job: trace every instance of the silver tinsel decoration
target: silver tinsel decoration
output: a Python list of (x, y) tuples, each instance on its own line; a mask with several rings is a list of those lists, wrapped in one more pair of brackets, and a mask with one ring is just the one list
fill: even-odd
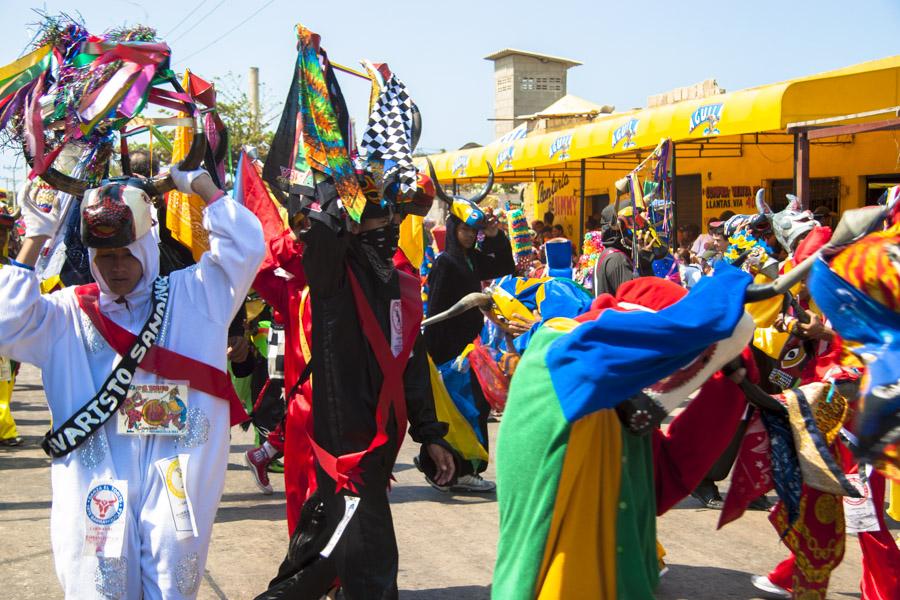
[(174, 571), (176, 586), (178, 590), (182, 595), (189, 596), (196, 594), (200, 584), (199, 561), (199, 556), (197, 552), (186, 554), (177, 564)]
[(108, 453), (108, 446), (105, 433), (102, 429), (89, 436), (82, 446), (78, 450), (81, 463), (88, 469), (93, 469), (102, 463)]
[(202, 410), (196, 407), (192, 407), (188, 409), (186, 424), (186, 429), (184, 433), (178, 437), (177, 446), (181, 449), (188, 449), (197, 447), (205, 443), (208, 438), (210, 425), (209, 420)]
[(94, 578), (96, 591), (104, 598), (110, 600), (117, 600), (124, 597), (126, 591), (127, 571), (126, 559), (124, 557), (118, 558), (102, 558), (98, 558), (98, 563)]
[(81, 323), (85, 344), (89, 352), (95, 354), (101, 350), (106, 346), (106, 342), (85, 313), (81, 310)]

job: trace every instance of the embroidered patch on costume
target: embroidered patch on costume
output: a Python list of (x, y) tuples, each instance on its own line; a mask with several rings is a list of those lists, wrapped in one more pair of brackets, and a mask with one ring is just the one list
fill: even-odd
[(82, 465), (89, 469), (93, 469), (102, 463), (108, 453), (108, 445), (104, 431), (102, 429), (93, 433), (78, 450)]
[(770, 382), (784, 390), (789, 389), (792, 387), (794, 379), (791, 375), (775, 367), (770, 373), (769, 378)]
[(127, 575), (127, 564), (125, 558), (104, 558), (100, 557), (98, 563), (94, 576), (95, 590), (104, 598), (110, 600), (117, 600), (123, 597), (126, 591)]
[[(183, 470), (181, 457), (178, 455), (158, 460), (155, 465), (163, 481), (167, 494), (168, 500), (172, 515), (177, 539), (184, 539), (197, 536), (195, 520), (192, 509), (187, 496), (185, 482), (185, 476), (186, 468)], [(183, 462), (185, 468), (189, 457), (188, 455), (180, 455), (184, 458)]]
[(182, 595), (189, 596), (193, 596), (197, 592), (200, 583), (199, 562), (199, 557), (198, 553), (194, 552), (186, 555), (178, 561), (175, 567), (175, 580), (177, 589)]
[(127, 480), (96, 480), (91, 483), (84, 505), (85, 524), (84, 554), (108, 558), (117, 558), (121, 556), (125, 533), (127, 500)]
[(354, 514), (360, 502), (360, 498), (352, 496), (344, 496), (345, 504), (345, 511), (343, 516), (327, 544), (320, 553), (321, 556), (327, 558), (335, 548), (351, 518)]
[(135, 435), (181, 435), (186, 427), (188, 415), (188, 386), (182, 383), (168, 382), (161, 384), (132, 384), (124, 401), (118, 409), (118, 434)]
[(401, 299), (391, 300), (390, 307), (391, 343), (391, 350), (395, 358), (401, 353), (403, 346), (402, 311)]
[(198, 447), (207, 441), (209, 432), (210, 424), (208, 419), (201, 409), (194, 407), (188, 409), (187, 421), (187, 425), (184, 432), (178, 439), (176, 444), (178, 448), (187, 449)]

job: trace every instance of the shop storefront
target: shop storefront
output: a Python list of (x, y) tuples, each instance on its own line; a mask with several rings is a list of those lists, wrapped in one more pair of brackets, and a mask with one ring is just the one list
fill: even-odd
[(539, 218), (549, 209), (573, 240), (581, 236), (586, 221), (616, 196), (615, 182), (634, 168), (665, 137), (675, 141), (675, 220), (701, 224), (727, 210), (737, 213), (755, 212), (754, 195), (759, 187), (765, 188), (773, 208), (785, 204), (785, 193), (798, 193), (811, 210), (822, 204), (836, 212), (871, 203), (887, 185), (899, 181), (900, 118), (900, 57), (892, 57), (810, 77), (648, 109), (613, 114), (573, 128), (520, 139), (514, 142), (431, 156), (441, 182), (469, 183), (484, 180), (490, 162), (498, 182), (527, 183), (524, 198), (528, 218)]

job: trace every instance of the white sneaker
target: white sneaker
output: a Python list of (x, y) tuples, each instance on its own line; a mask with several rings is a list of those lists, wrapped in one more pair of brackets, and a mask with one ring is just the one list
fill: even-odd
[(478, 474), (460, 476), (457, 480), (456, 484), (451, 487), (451, 491), (456, 492), (465, 492), (488, 493), (496, 492), (496, 483), (484, 479)]
[(787, 590), (771, 582), (771, 581), (767, 576), (761, 575), (755, 575), (751, 577), (751, 582), (753, 586), (762, 591), (773, 595), (779, 598), (791, 599), (791, 594)]

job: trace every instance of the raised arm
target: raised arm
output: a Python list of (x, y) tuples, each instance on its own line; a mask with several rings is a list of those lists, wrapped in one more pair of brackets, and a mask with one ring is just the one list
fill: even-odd
[(0, 269), (0, 355), (41, 366), (45, 364), (54, 341), (59, 338), (70, 324), (62, 307), (57, 302), (58, 296), (45, 297), (41, 295), (40, 282), (35, 273), (34, 268), (42, 248), (57, 226), (58, 213), (56, 208), (48, 213), (43, 212), (32, 200), (28, 192), (30, 185), (26, 184), (18, 197), (26, 225), (26, 237), (15, 260), (11, 261), (11, 265)]
[[(285, 315), (288, 310), (289, 296), (291, 289), (300, 289), (306, 286), (306, 278), (302, 263), (302, 243), (298, 241), (290, 229), (268, 242), (268, 251), (260, 267), (252, 286), (266, 302)], [(279, 268), (292, 275), (295, 279), (294, 285), (288, 285), (287, 279), (275, 274)]]
[(171, 172), (176, 185), (180, 191), (188, 190), (200, 196), (208, 204), (204, 211), (204, 226), (209, 232), (210, 250), (204, 253), (197, 265), (188, 268), (187, 287), (192, 303), (215, 323), (226, 324), (230, 322), (247, 293), (263, 258), (265, 249), (261, 226), (255, 215), (218, 189), (206, 171), (183, 172), (174, 167)]

